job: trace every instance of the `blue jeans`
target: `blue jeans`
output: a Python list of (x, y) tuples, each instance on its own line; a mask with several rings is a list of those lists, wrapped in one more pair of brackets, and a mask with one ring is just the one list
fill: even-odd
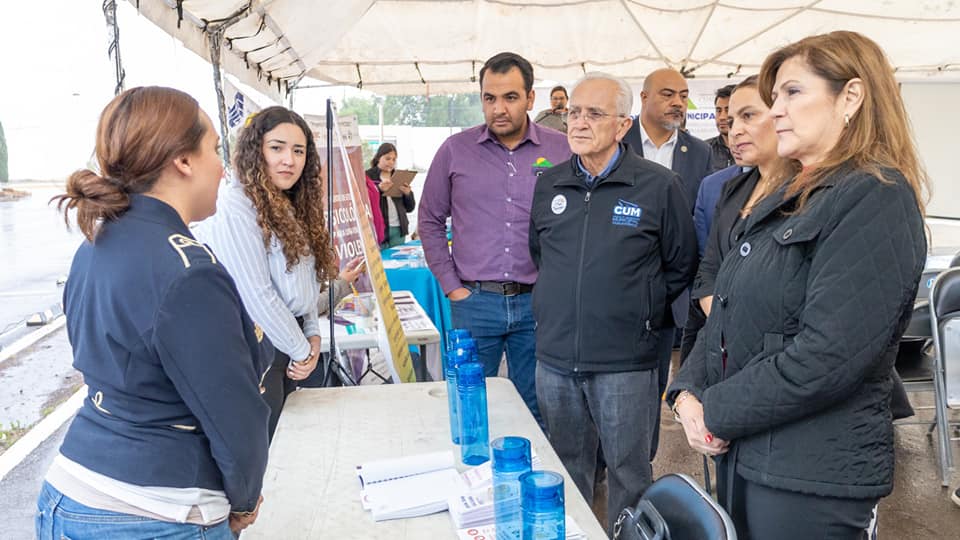
[(160, 521), (146, 517), (130, 515), (87, 507), (65, 496), (48, 483), (44, 482), (37, 504), (38, 510), (35, 520), (36, 528), (36, 539), (41, 540), (78, 540), (91, 539), (102, 540), (125, 539), (200, 540), (235, 540), (226, 520), (219, 524), (207, 527), (196, 525)]
[(454, 328), (466, 328), (477, 343), (480, 362), (484, 365), (486, 377), (496, 376), (505, 349), (507, 358), (509, 378), (513, 383), (530, 411), (542, 426), (542, 422), (537, 403), (535, 380), (535, 323), (533, 318), (530, 293), (506, 296), (467, 286), (472, 294), (463, 300), (450, 302), (452, 324)]

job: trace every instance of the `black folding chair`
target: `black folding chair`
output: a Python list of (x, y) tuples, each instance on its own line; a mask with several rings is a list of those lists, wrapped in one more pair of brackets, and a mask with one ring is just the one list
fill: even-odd
[(667, 474), (656, 481), (647, 489), (636, 507), (624, 509), (617, 520), (614, 530), (614, 538), (621, 540), (736, 540), (737, 536), (732, 521), (723, 508), (718, 505), (694, 479), (684, 474)]
[(960, 407), (960, 268), (952, 268), (943, 272), (936, 278), (930, 293), (930, 320), (934, 349), (934, 389), (942, 485), (947, 487), (953, 468), (952, 441), (960, 440), (960, 437), (952, 437), (948, 415), (948, 408)]

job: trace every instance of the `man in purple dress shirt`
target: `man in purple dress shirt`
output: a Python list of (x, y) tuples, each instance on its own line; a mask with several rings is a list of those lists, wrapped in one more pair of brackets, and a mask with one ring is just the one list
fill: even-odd
[[(450, 301), (453, 327), (468, 329), (478, 344), (479, 355), (487, 376), (496, 376), (505, 349), (510, 378), (532, 413), (540, 421), (535, 388), (535, 336), (530, 294), (538, 274), (528, 250), (528, 234), (533, 193), (537, 177), (546, 169), (569, 159), (571, 155), (565, 134), (538, 126), (527, 115), (534, 105), (533, 70), (529, 62), (517, 54), (505, 52), (491, 57), (480, 70), (480, 85), (485, 124), (467, 129), (448, 138), (437, 151), (429, 170), (422, 194), (418, 222), (418, 227), (428, 265)], [(445, 225), (448, 216), (452, 219), (453, 244), (449, 249)]]

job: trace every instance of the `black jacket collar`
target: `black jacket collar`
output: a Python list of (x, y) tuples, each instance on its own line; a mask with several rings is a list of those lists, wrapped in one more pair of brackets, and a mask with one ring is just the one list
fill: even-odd
[[(746, 227), (746, 231), (762, 221), (776, 211), (781, 210), (788, 212), (792, 210), (800, 195), (796, 194), (787, 197), (787, 188), (792, 179), (778, 189), (773, 195), (769, 196), (760, 202), (751, 213), (747, 220)], [(839, 179), (853, 172), (854, 168), (848, 164), (840, 167), (832, 173), (828, 175), (814, 191), (835, 187)]]

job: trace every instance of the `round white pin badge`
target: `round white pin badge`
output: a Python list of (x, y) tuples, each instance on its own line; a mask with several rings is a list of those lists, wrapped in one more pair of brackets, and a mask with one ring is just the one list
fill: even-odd
[(561, 194), (558, 194), (552, 199), (551, 208), (554, 214), (558, 215), (563, 213), (567, 206), (567, 200), (565, 196)]

